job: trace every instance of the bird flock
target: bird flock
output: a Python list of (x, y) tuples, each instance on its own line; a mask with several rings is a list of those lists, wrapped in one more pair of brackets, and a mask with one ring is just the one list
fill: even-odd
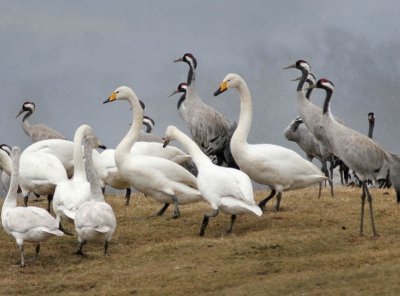
[[(104, 199), (105, 186), (126, 191), (126, 206), (129, 202), (132, 187), (164, 205), (155, 215), (162, 216), (169, 206), (173, 205), (173, 219), (179, 218), (181, 205), (204, 200), (210, 204), (212, 211), (205, 214), (200, 227), (200, 236), (204, 236), (210, 218), (215, 217), (221, 212), (232, 217), (224, 235), (231, 232), (237, 215), (246, 214), (263, 215), (267, 202), (276, 196), (277, 200), (274, 211), (279, 211), (283, 192), (319, 184), (319, 198), (323, 182), (329, 182), (333, 196), (333, 167), (339, 165), (345, 173), (351, 169), (357, 177), (362, 191), (360, 234), (362, 236), (365, 199), (369, 202), (373, 236), (377, 236), (375, 228), (371, 195), (368, 189), (368, 180), (376, 181), (383, 180), (394, 187), (399, 196), (399, 157), (387, 151), (372, 139), (372, 128), (368, 137), (351, 129), (331, 112), (334, 84), (325, 78), (316, 81), (309, 64), (302, 59), (283, 69), (299, 69), (302, 75), (292, 81), (299, 81), (296, 92), (296, 100), (299, 116), (293, 120), (283, 133), (286, 138), (297, 143), (306, 154), (307, 160), (288, 148), (272, 144), (250, 144), (247, 139), (252, 127), (253, 110), (251, 93), (244, 79), (236, 74), (228, 74), (214, 93), (222, 99), (224, 91), (236, 89), (240, 102), (240, 115), (238, 121), (232, 121), (206, 103), (198, 96), (195, 85), (197, 62), (193, 54), (187, 53), (173, 62), (185, 62), (189, 67), (186, 82), (180, 83), (171, 96), (182, 92), (177, 104), (178, 113), (188, 127), (189, 136), (172, 125), (167, 126), (163, 139), (151, 133), (155, 122), (145, 114), (145, 105), (128, 86), (119, 86), (103, 104), (119, 101), (127, 101), (131, 107), (133, 118), (128, 132), (115, 149), (108, 149), (99, 141), (91, 127), (85, 124), (77, 127), (73, 141), (68, 140), (58, 132), (45, 124), (29, 125), (28, 120), (37, 107), (31, 102), (25, 102), (16, 117), (26, 112), (22, 122), (22, 129), (34, 143), (21, 152), (19, 147), (11, 147), (5, 144), (0, 146), (0, 158), (2, 187), (8, 192), (1, 211), (3, 229), (15, 239), (20, 249), (21, 260), (19, 266), (26, 266), (24, 255), (24, 242), (37, 243), (34, 262), (37, 258), (41, 243), (54, 236), (73, 235), (70, 224), (74, 226), (78, 241), (78, 247), (74, 254), (84, 255), (83, 248), (86, 243), (95, 242), (104, 244), (104, 258), (107, 254), (109, 243), (118, 223), (112, 208)], [(252, 181), (269, 187), (272, 192), (257, 204), (254, 198)], [(47, 210), (28, 205), (28, 198), (31, 193), (37, 196), (46, 194), (48, 201)], [(310, 95), (315, 87), (326, 91), (326, 98), (322, 109), (311, 102)], [(311, 163), (313, 158), (319, 159), (322, 166), (321, 170)], [(171, 145), (172, 140), (182, 144), (183, 150)], [(24, 206), (17, 206), (18, 197), (24, 198)], [(371, 124), (376, 120), (372, 112), (368, 117)], [(327, 162), (332, 165), (328, 171)], [(141, 130), (144, 124), (147, 131)]]

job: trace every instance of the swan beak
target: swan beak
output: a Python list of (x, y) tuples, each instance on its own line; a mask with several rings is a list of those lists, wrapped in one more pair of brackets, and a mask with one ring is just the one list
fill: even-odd
[(15, 118), (16, 118), (26, 110), (21, 109), (18, 114), (17, 114)]
[(99, 143), (98, 148), (106, 150), (104, 149), (107, 149), (105, 145), (103, 145), (99, 140)]
[(294, 79), (290, 80), (293, 81), (297, 81), (301, 80), (302, 77), (301, 76)]
[(314, 84), (312, 85), (311, 85), (307, 87), (302, 89), (303, 90), (307, 90), (315, 88), (317, 85), (318, 84)]
[(286, 67), (282, 68), (285, 70), (286, 69), (296, 68), (296, 64), (291, 64), (293, 65), (290, 65)]
[(170, 141), (171, 140), (169, 140), (165, 137), (161, 138), (165, 141), (163, 145), (163, 148), (166, 148), (168, 145)]
[(116, 100), (117, 93), (115, 91), (107, 100), (103, 102), (103, 104), (111, 102), (115, 100)]
[(173, 61), (174, 62), (182, 62), (183, 61), (183, 57), (180, 58)]
[(169, 95), (167, 96), (170, 97), (180, 92), (179, 89), (177, 89), (174, 91)]
[(214, 94), (214, 96), (216, 96), (222, 93), (228, 89), (227, 86), (227, 81), (226, 81), (222, 83), (220, 87)]

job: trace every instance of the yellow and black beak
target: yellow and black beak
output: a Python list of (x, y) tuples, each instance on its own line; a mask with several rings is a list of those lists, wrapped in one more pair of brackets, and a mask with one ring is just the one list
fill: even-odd
[(103, 102), (103, 104), (111, 102), (115, 100), (116, 100), (117, 92), (114, 92), (107, 100)]
[(227, 86), (227, 81), (226, 81), (222, 83), (221, 84), (221, 85), (219, 89), (214, 93), (214, 96), (216, 96), (222, 93), (228, 89)]

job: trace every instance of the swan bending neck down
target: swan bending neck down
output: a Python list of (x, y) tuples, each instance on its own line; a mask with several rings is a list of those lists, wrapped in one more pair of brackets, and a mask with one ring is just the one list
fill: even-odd
[(164, 147), (172, 140), (177, 140), (181, 143), (191, 156), (198, 169), (198, 174), (197, 181), (198, 187), (202, 195), (210, 204), (214, 212), (205, 214), (201, 228), (200, 235), (203, 236), (210, 217), (214, 217), (218, 215), (219, 211), (231, 215), (231, 222), (225, 233), (230, 233), (237, 215), (239, 214), (252, 213), (258, 216), (262, 215), (261, 209), (256, 205), (254, 200), (253, 189), (250, 178), (244, 173), (236, 169), (217, 166), (204, 154), (194, 141), (174, 126), (169, 126), (164, 137), (165, 142)]
[(32, 243), (37, 243), (35, 256), (32, 261), (36, 261), (40, 248), (40, 243), (54, 236), (61, 236), (64, 234), (57, 228), (59, 227), (57, 221), (44, 209), (36, 207), (17, 207), (17, 199), (18, 181), (19, 169), (20, 151), (19, 147), (14, 147), (12, 151), (12, 168), (10, 188), (3, 205), (1, 215), (3, 228), (7, 233), (15, 238), (20, 250), (21, 262), (19, 266), (23, 267), (26, 266), (24, 256), (24, 241)]
[(259, 205), (263, 210), (266, 204), (278, 191), (277, 202), (275, 210), (279, 210), (281, 196), (283, 191), (297, 189), (307, 187), (325, 180), (330, 180), (314, 165), (293, 151), (280, 146), (269, 144), (262, 144), (252, 145), (247, 142), (247, 138), (250, 131), (252, 120), (252, 101), (249, 89), (245, 81), (238, 74), (228, 74), (224, 79), (220, 87), (214, 94), (216, 96), (230, 88), (236, 88), (239, 94), (241, 105), (239, 122), (236, 130), (232, 137), (231, 144), (231, 150), (234, 157), (241, 170), (247, 174), (253, 180), (258, 183), (268, 185), (272, 190), (271, 194), (261, 202)]
[(178, 204), (186, 204), (203, 199), (200, 193), (197, 189), (197, 180), (192, 174), (179, 165), (169, 160), (155, 157), (140, 155), (134, 155), (130, 153), (131, 148), (138, 139), (141, 129), (143, 117), (143, 110), (136, 95), (129, 87), (121, 86), (114, 91), (114, 92), (104, 103), (111, 102), (117, 100), (126, 100), (131, 104), (133, 115), (133, 122), (128, 133), (116, 148), (114, 157), (116, 165), (123, 178), (127, 180), (135, 188), (143, 193), (151, 196), (166, 205), (159, 211), (157, 215), (163, 215), (169, 204), (174, 203), (174, 213), (173, 218), (177, 218), (179, 214)]
[(78, 235), (79, 247), (74, 253), (75, 254), (84, 255), (82, 251), (83, 246), (88, 242), (98, 242), (105, 243), (104, 248), (104, 257), (106, 257), (110, 240), (116, 228), (116, 218), (111, 206), (105, 202), (104, 196), (100, 184), (93, 161), (92, 152), (93, 148), (100, 146), (101, 144), (94, 136), (88, 136), (85, 141), (84, 145), (86, 165), (86, 170), (90, 185), (91, 199), (80, 206), (76, 213), (74, 222), (77, 235)]

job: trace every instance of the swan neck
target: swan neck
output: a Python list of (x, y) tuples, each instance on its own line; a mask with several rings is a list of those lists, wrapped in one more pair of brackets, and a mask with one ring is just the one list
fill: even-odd
[(103, 202), (105, 201), (104, 198), (98, 177), (94, 164), (93, 159), (93, 148), (89, 140), (86, 140), (84, 146), (84, 150), (86, 163), (86, 167), (87, 177), (89, 181), (92, 197), (91, 199), (96, 201)]
[(129, 96), (125, 99), (131, 104), (132, 109), (133, 119), (131, 127), (126, 135), (117, 147), (115, 153), (115, 160), (118, 168), (123, 164), (123, 159), (129, 154), (132, 147), (134, 143), (138, 140), (141, 130), (143, 119), (143, 110), (140, 104), (138, 99), (134, 93), (133, 96)]
[(197, 144), (185, 134), (179, 130), (175, 130), (173, 135), (175, 139), (179, 141), (190, 156), (197, 167), (201, 166), (201, 164), (206, 163), (212, 163), (210, 159), (207, 155), (203, 153)]
[(82, 127), (79, 127), (75, 133), (74, 140), (73, 157), (74, 155), (74, 171), (73, 180), (75, 181), (79, 180), (80, 181), (87, 181), (83, 156), (82, 147), (82, 143), (84, 136), (84, 131)]
[(242, 144), (247, 144), (247, 139), (251, 128), (252, 120), (252, 101), (250, 92), (246, 83), (243, 79), (242, 82), (238, 88), (239, 97), (241, 102), (240, 113), (238, 125), (232, 137), (231, 143)]
[(17, 197), (18, 185), (19, 171), (20, 153), (18, 149), (18, 152), (12, 154), (12, 164), (11, 177), (10, 186), (5, 200), (3, 205), (3, 209), (5, 207), (13, 208), (17, 207)]

